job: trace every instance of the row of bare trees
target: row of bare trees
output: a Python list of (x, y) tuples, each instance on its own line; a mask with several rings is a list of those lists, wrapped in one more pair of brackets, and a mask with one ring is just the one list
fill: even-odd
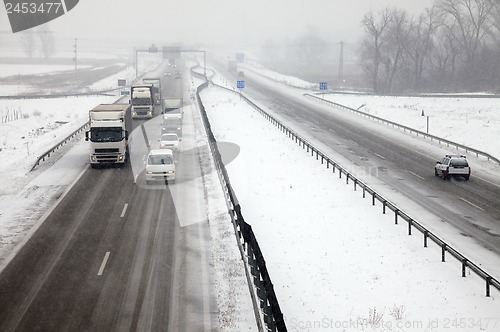
[(376, 14), (372, 12), (365, 14), (362, 23), (364, 30), (364, 36), (361, 43), (360, 60), (363, 70), (371, 84), (375, 94), (386, 94), (429, 91), (451, 92), (456, 91), (490, 91), (495, 92), (500, 90), (500, 0), (435, 0), (433, 6), (417, 17), (411, 16), (404, 10), (387, 8)]
[(39, 29), (33, 29), (25, 31), (20, 34), (20, 42), (23, 50), (27, 57), (32, 58), (36, 56), (37, 54), (42, 56), (44, 58), (48, 58), (54, 53), (55, 49), (55, 44), (54, 40), (53, 33), (45, 28), (41, 28)]

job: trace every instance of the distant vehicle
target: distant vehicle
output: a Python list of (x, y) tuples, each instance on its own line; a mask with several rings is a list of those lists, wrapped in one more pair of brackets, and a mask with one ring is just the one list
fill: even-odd
[(177, 79), (181, 79), (182, 77), (181, 73), (179, 72), (181, 71), (177, 71), (175, 74), (174, 78)]
[(130, 112), (131, 106), (128, 104), (101, 104), (89, 111), (90, 126), (90, 130), (85, 133), (85, 140), (90, 142), (90, 162), (92, 168), (104, 164), (113, 164), (124, 165), (128, 159), (128, 134), (131, 129), (131, 116)]
[(161, 79), (158, 77), (146, 77), (144, 78), (143, 79), (143, 83), (146, 84), (152, 84), (153, 86), (153, 95), (155, 102), (156, 105), (160, 105), (161, 101)]
[(177, 118), (182, 120), (184, 111), (182, 109), (178, 108), (167, 111), (163, 115), (164, 119), (171, 118)]
[(176, 176), (174, 159), (172, 150), (166, 149), (156, 149), (150, 151), (147, 158), (147, 162), (145, 172), (146, 183), (149, 184), (159, 181), (161, 181), (167, 184), (168, 182), (175, 183)]
[(170, 149), (174, 152), (176, 152), (180, 151), (181, 141), (182, 139), (178, 137), (179, 136), (175, 133), (166, 133), (161, 136), (159, 145), (160, 149)]
[(171, 73), (170, 72), (166, 72), (165, 71), (164, 76), (171, 76)]
[(466, 179), (464, 180), (469, 180), (471, 172), (471, 169), (467, 161), (466, 156), (462, 155), (445, 155), (445, 157), (435, 165), (435, 176), (441, 176), (443, 180), (449, 179), (451, 177), (462, 177)]
[(162, 100), (163, 106), (163, 113), (167, 113), (171, 110), (178, 109), (183, 107), (183, 98), (163, 98), (163, 102)]
[(131, 113), (132, 111), (132, 118), (153, 118), (154, 104), (155, 103), (154, 99), (153, 84), (141, 84), (139, 85), (131, 85), (131, 98), (130, 102), (132, 106)]
[(238, 77), (242, 78), (246, 77), (245, 76), (243, 71), (239, 71), (238, 76)]
[(174, 133), (176, 134), (180, 137), (182, 137), (182, 120), (178, 118), (164, 118), (162, 125), (162, 134), (169, 133)]
[(229, 72), (233, 72), (236, 73), (237, 71), (237, 64), (236, 60), (228, 60), (227, 67)]

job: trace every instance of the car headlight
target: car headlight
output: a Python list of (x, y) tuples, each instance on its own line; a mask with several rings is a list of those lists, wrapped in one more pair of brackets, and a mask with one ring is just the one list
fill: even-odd
[(154, 173), (150, 171), (148, 171), (147, 170), (146, 174), (150, 175)]

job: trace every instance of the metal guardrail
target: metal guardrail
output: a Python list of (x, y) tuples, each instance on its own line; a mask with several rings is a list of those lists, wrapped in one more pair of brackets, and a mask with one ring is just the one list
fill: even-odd
[(387, 120), (367, 113), (362, 111), (345, 106), (319, 97), (305, 92), (304, 96), (311, 98), (315, 100), (323, 102), (341, 109), (347, 110), (369, 118), (398, 128), (415, 134), (418, 136), (420, 135), (426, 138), (428, 138), (432, 141), (436, 141), (440, 143), (444, 143), (448, 146), (454, 146), (458, 150), (459, 148), (464, 150), (466, 153), (470, 152), (475, 153), (477, 157), (481, 156), (486, 158), (499, 164), (500, 164), (500, 160), (491, 155), (487, 153), (464, 145), (433, 135)]
[(73, 132), (50, 149), (46, 152), (38, 157), (36, 161), (30, 170), (30, 172), (34, 170), (40, 163), (41, 161), (45, 161), (45, 158), (48, 158), (54, 151), (58, 149), (65, 144), (77, 134), (82, 131), (85, 127), (89, 125), (89, 121)]
[(22, 95), (4, 96), (0, 96), (0, 99), (41, 99), (64, 98), (71, 97), (94, 96), (115, 96), (111, 92), (119, 90), (120, 89), (109, 89), (109, 90), (81, 93), (63, 93), (59, 94), (41, 95)]
[[(287, 331), (283, 316), (267, 269), (265, 260), (261, 251), (254, 233), (251, 226), (245, 222), (244, 218), (241, 212), (241, 207), (231, 185), (227, 171), (222, 161), (221, 155), (217, 147), (217, 142), (213, 133), (211, 127), (206, 111), (199, 94), (202, 90), (208, 87), (210, 83), (203, 74), (198, 73), (191, 69), (192, 75), (205, 79), (205, 83), (199, 86), (196, 93), (196, 97), (207, 133), (210, 148), (214, 157), (214, 161), (223, 185), (230, 214), (239, 241), (244, 240), (239, 249), (244, 251), (241, 254), (246, 256), (246, 262), (250, 267), (250, 272), (259, 298), (258, 309), (256, 301), (253, 308), (261, 311), (267, 331), (276, 331), (283, 332)], [(260, 318), (257, 319), (259, 331), (263, 329), (260, 325)]]
[(485, 281), (485, 289), (486, 297), (490, 297), (491, 291), (491, 285), (500, 291), (500, 281), (491, 275), (447, 243), (434, 233), (430, 231), (418, 221), (413, 218), (392, 202), (377, 192), (362, 181), (357, 178), (345, 168), (330, 158), (290, 128), (286, 126), (274, 117), (262, 109), (238, 91), (233, 90), (226, 87), (215, 84), (218, 87), (237, 94), (275, 126), (305, 150), (313, 156), (315, 155), (317, 160), (321, 159), (321, 164), (326, 164), (327, 169), (331, 166), (334, 174), (337, 170), (341, 179), (343, 174), (346, 178), (346, 185), (351, 180), (356, 191), (359, 186), (363, 191), (363, 198), (365, 198), (367, 193), (372, 196), (372, 205), (375, 205), (377, 199), (382, 205), (382, 213), (386, 213), (387, 208), (394, 212), (394, 221), (397, 225), (400, 218), (404, 220), (408, 223), (408, 235), (412, 235), (412, 230), (415, 228), (423, 234), (423, 245), (427, 248), (429, 239), (441, 248), (441, 261), (445, 262), (447, 252), (461, 263), (461, 271), (462, 277), (466, 277), (466, 269), (467, 267), (479, 276)]

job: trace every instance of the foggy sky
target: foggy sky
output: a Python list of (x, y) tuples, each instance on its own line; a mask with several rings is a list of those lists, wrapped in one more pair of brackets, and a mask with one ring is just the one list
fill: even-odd
[[(376, 12), (388, 6), (406, 9), (413, 14), (422, 13), (424, 9), (431, 6), (433, 0), (270, 0), (182, 0), (178, 1), (144, 0), (137, 1), (123, 0), (80, 0), (79, 4), (71, 11), (46, 25), (58, 36), (69, 38), (83, 38), (99, 40), (107, 40), (130, 41), (147, 44), (155, 42), (159, 45), (176, 42), (187, 44), (199, 43), (205, 45), (256, 45), (268, 40), (292, 40), (305, 33), (308, 27), (313, 27), (322, 37), (338, 41), (356, 42), (362, 33), (360, 22), (364, 14), (371, 10)], [(4, 6), (0, 11), (0, 42), (13, 38), (6, 13)]]

